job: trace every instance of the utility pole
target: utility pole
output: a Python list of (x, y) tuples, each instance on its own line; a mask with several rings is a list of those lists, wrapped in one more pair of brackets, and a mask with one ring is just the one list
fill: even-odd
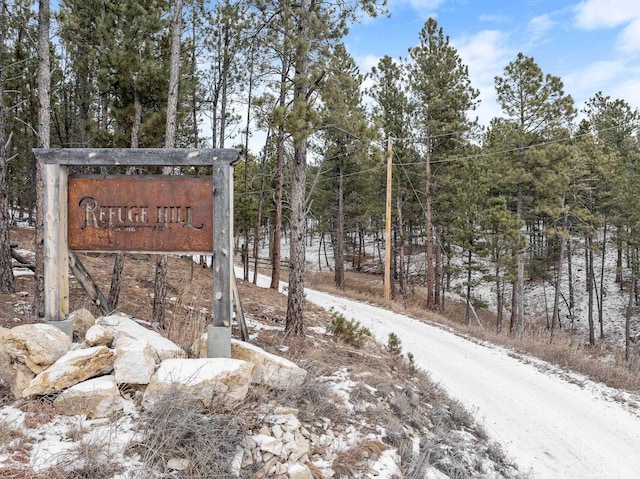
[(392, 141), (390, 136), (388, 137), (387, 154), (387, 173), (386, 196), (386, 218), (385, 241), (385, 263), (384, 286), (384, 295), (386, 303), (390, 301), (390, 292), (391, 274), (390, 270), (391, 262), (391, 214), (392, 192)]

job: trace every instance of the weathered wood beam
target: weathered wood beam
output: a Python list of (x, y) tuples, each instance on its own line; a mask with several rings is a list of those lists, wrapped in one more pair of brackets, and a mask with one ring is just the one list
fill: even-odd
[(218, 162), (224, 162), (232, 165), (238, 161), (240, 152), (235, 149), (163, 149), (159, 148), (137, 149), (102, 149), (79, 148), (75, 149), (34, 149), (34, 154), (46, 164), (96, 166), (211, 166)]
[(82, 262), (75, 252), (71, 251), (69, 253), (69, 266), (73, 274), (98, 309), (101, 315), (106, 315), (110, 313), (110, 307), (107, 300), (99, 288), (96, 282), (87, 270)]

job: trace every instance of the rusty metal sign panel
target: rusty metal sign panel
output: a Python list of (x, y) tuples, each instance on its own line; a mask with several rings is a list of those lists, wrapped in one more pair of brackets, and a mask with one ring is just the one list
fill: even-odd
[(178, 252), (209, 253), (213, 252), (213, 180), (209, 177), (198, 178), (174, 176), (108, 176), (104, 177), (70, 177), (68, 185), (68, 246), (70, 250), (87, 251), (157, 252), (162, 253)]

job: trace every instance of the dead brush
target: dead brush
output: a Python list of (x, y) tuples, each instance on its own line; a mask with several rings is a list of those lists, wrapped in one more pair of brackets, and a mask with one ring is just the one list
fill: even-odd
[[(19, 427), (15, 427), (5, 421), (0, 421), (0, 452), (8, 455), (8, 461), (4, 464), (13, 463), (29, 463), (29, 453), (31, 449), (31, 438), (22, 431)], [(0, 478), (4, 477), (3, 474), (4, 469), (0, 469)]]
[(31, 429), (35, 429), (51, 421), (56, 416), (52, 398), (46, 396), (36, 399), (28, 399), (16, 406), (25, 413), (24, 422), (25, 427)]
[(85, 436), (70, 450), (56, 456), (55, 460), (56, 462), (55, 470), (64, 471), (64, 479), (84, 479), (107, 478), (114, 477), (121, 473), (124, 468), (113, 455), (110, 439), (106, 437)]
[(194, 294), (193, 285), (185, 281), (177, 297), (177, 301), (171, 304), (171, 309), (172, 313), (170, 319), (168, 319), (164, 333), (167, 338), (181, 347), (186, 351), (190, 351), (194, 341), (202, 335), (206, 331), (207, 325), (211, 322), (210, 311), (211, 310), (201, 305), (208, 303), (204, 299), (206, 293), (202, 290), (197, 290)]
[(378, 458), (387, 447), (381, 442), (373, 440), (366, 440), (359, 443), (345, 451), (338, 454), (334, 460), (332, 466), (336, 478), (356, 478), (362, 471), (367, 469), (367, 462)]
[(129, 445), (130, 451), (139, 455), (143, 464), (142, 477), (162, 477), (169, 473), (168, 464), (171, 459), (183, 460), (185, 467), (183, 471), (171, 471), (171, 477), (180, 478), (231, 477), (232, 471), (231, 461), (245, 436), (247, 426), (244, 419), (250, 416), (249, 410), (244, 412), (240, 408), (232, 415), (211, 412), (206, 414), (196, 412), (191, 401), (178, 390), (174, 389), (156, 402), (152, 410), (145, 411), (140, 418), (140, 435), (142, 439)]
[(32, 467), (28, 466), (10, 465), (0, 468), (0, 479), (65, 479), (68, 477), (63, 470), (53, 467), (42, 473), (35, 472)]

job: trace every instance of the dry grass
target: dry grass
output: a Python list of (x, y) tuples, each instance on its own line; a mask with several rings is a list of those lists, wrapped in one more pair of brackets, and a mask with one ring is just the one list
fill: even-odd
[(25, 427), (31, 429), (35, 429), (51, 421), (56, 415), (51, 398), (45, 396), (40, 398), (25, 400), (18, 404), (18, 407), (25, 413), (24, 422)]
[(388, 447), (379, 441), (371, 440), (364, 440), (346, 451), (339, 453), (333, 462), (332, 466), (336, 478), (343, 479), (358, 477), (362, 470), (366, 470), (368, 461), (377, 459)]
[[(143, 412), (140, 429), (143, 439), (131, 446), (131, 451), (139, 454), (144, 465), (143, 477), (163, 477), (171, 472), (171, 477), (178, 478), (232, 477), (231, 461), (247, 430), (247, 425), (244, 419), (248, 416), (248, 411), (236, 410), (233, 415), (214, 413), (203, 414), (195, 412), (188, 398), (177, 389), (168, 393), (156, 403), (152, 410)], [(185, 468), (180, 471), (170, 471), (168, 466), (171, 459), (184, 460)]]

